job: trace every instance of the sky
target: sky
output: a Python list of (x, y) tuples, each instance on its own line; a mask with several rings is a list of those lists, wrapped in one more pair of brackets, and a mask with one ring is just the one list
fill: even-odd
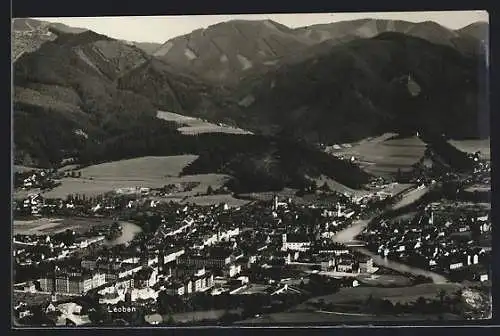
[(375, 13), (326, 13), (304, 14), (270, 14), (212, 15), (156, 16), (100, 17), (84, 17), (36, 18), (47, 21), (62, 23), (74, 27), (86, 28), (113, 38), (131, 41), (163, 43), (174, 37), (190, 33), (194, 30), (230, 20), (262, 20), (269, 19), (280, 23), (292, 28), (318, 24), (367, 18), (386, 19), (395, 19), (413, 22), (434, 21), (446, 27), (453, 29), (458, 29), (476, 21), (488, 21), (488, 13), (484, 11), (437, 11), (435, 12), (397, 12)]

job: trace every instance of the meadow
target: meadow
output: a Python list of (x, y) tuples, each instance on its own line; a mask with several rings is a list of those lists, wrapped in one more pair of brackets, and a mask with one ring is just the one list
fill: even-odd
[[(283, 312), (266, 315), (256, 318), (249, 319), (242, 321), (236, 322), (237, 325), (262, 325), (268, 324), (272, 325), (289, 324), (302, 324), (306, 325), (317, 324), (334, 324), (343, 325), (347, 323), (362, 323), (371, 325), (378, 322), (387, 323), (401, 321), (421, 321), (438, 320), (440, 316), (434, 315), (420, 315), (416, 314), (396, 315), (376, 315), (364, 314), (366, 315), (321, 311), (306, 311), (302, 312)], [(444, 320), (458, 320), (462, 318), (455, 315), (449, 314), (445, 314), (443, 317)]]
[(44, 196), (50, 198), (65, 198), (67, 195), (76, 193), (90, 196), (94, 196), (119, 189), (124, 188), (144, 187), (147, 188), (158, 188), (170, 184), (174, 184), (188, 182), (197, 182), (200, 184), (188, 193), (179, 193), (178, 197), (192, 196), (198, 193), (205, 193), (208, 187), (217, 188), (223, 186), (230, 177), (222, 174), (205, 174), (181, 176), (180, 175), (185, 166), (197, 159), (197, 155), (179, 155), (175, 156), (156, 157), (150, 156), (104, 163), (87, 167), (80, 170), (81, 174), (81, 178), (65, 178), (61, 179), (62, 184), (50, 191), (44, 193)]
[(426, 148), (426, 144), (416, 136), (404, 138), (395, 137), (397, 134), (391, 133), (387, 133), (378, 137), (365, 139), (353, 144), (349, 144), (329, 146), (326, 150), (330, 154), (347, 159), (354, 158), (365, 171), (376, 176), (387, 176), (397, 173), (398, 169), (404, 172), (408, 170), (423, 157)]
[(447, 294), (452, 294), (463, 287), (459, 284), (454, 283), (436, 284), (427, 283), (409, 287), (393, 287), (389, 288), (379, 287), (369, 287), (341, 288), (337, 293), (319, 297), (312, 298), (305, 303), (303, 307), (307, 307), (309, 302), (317, 302), (322, 299), (326, 303), (340, 304), (343, 303), (364, 303), (371, 294), (373, 298), (386, 299), (395, 304), (396, 302), (407, 303), (416, 301), (419, 297), (430, 298), (436, 298), (440, 290), (444, 290)]
[(224, 203), (231, 207), (239, 207), (249, 203), (251, 201), (240, 199), (234, 198), (231, 194), (222, 194), (220, 195), (208, 195), (188, 197), (188, 198), (182, 201), (182, 203), (192, 203), (203, 206), (215, 204), (219, 204)]
[(233, 127), (226, 125), (219, 125), (208, 122), (198, 118), (191, 117), (180, 115), (175, 113), (162, 111), (157, 111), (157, 118), (177, 123), (181, 126), (178, 129), (178, 131), (185, 135), (193, 135), (207, 133), (217, 133), (240, 134), (252, 134), (252, 133), (239, 128)]
[(468, 153), (474, 153), (480, 150), (482, 159), (491, 160), (491, 144), (490, 139), (481, 139), (479, 140), (449, 140), (448, 142), (456, 148), (461, 151)]
[(13, 234), (34, 235), (32, 234), (41, 235), (52, 235), (70, 229), (82, 233), (88, 230), (94, 226), (104, 226), (109, 225), (113, 222), (109, 219), (101, 218), (68, 218), (60, 219), (38, 218), (40, 219), (28, 220), (14, 220), (13, 225)]

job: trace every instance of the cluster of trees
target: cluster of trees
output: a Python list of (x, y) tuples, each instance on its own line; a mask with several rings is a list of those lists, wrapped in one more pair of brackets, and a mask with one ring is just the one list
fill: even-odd
[(419, 314), (430, 314), (435, 315), (450, 314), (463, 315), (467, 308), (466, 304), (462, 300), (460, 290), (452, 294), (447, 294), (444, 290), (440, 290), (434, 298), (425, 298), (421, 296), (415, 301), (406, 301), (399, 300), (396, 302), (382, 298), (377, 298), (370, 294), (365, 301), (346, 304), (340, 304), (325, 302), (325, 300), (320, 300), (314, 304), (317, 308), (332, 311), (348, 311), (352, 313), (361, 313), (379, 315)]
[(280, 294), (272, 297), (264, 293), (259, 293), (247, 295), (232, 295), (225, 293), (215, 296), (203, 293), (197, 293), (187, 298), (183, 298), (169, 295), (164, 292), (160, 292), (157, 302), (157, 312), (171, 319), (170, 324), (174, 323), (172, 315), (178, 313), (214, 310), (226, 310), (225, 314), (220, 318), (220, 322), (226, 324), (255, 316), (256, 314), (267, 313), (282, 311), (297, 304), (304, 301), (307, 297), (300, 294)]

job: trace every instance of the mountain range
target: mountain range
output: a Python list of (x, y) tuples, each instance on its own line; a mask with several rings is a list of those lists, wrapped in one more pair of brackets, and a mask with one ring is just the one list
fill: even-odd
[[(314, 144), (352, 141), (384, 132), (410, 133), (421, 130), (454, 138), (476, 138), (489, 136), (489, 129), (484, 127), (488, 117), (485, 81), (481, 74), (486, 72), (487, 62), (488, 24), (476, 23), (454, 31), (432, 22), (417, 23), (371, 19), (341, 22), (293, 29), (272, 21), (228, 21), (175, 38), (161, 45), (117, 40), (91, 31), (29, 19), (16, 19), (13, 23), (14, 129), (15, 163), (55, 167), (66, 157), (79, 157), (83, 152), (90, 163), (103, 158), (100, 145), (121, 143), (122, 152), (126, 150), (126, 142), (158, 121), (154, 118), (158, 109), (229, 124), (254, 131), (257, 137), (271, 137)], [(181, 143), (192, 141), (177, 133), (173, 125), (164, 125), (170, 141)], [(233, 141), (239, 135), (225, 136), (223, 141)], [(238, 147), (242, 152), (255, 153), (248, 148)], [(225, 157), (235, 162), (234, 153)], [(179, 153), (186, 150), (176, 148), (172, 152)], [(147, 150), (159, 151), (154, 145)]]

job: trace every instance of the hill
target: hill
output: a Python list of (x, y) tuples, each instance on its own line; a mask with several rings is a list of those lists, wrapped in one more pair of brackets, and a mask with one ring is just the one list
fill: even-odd
[(308, 45), (308, 39), (295, 35), (292, 29), (271, 20), (254, 21), (234, 20), (213, 25), (205, 29), (198, 29), (189, 34), (177, 37), (168, 41), (154, 53), (156, 57), (185, 70), (193, 72), (204, 78), (220, 84), (234, 84), (249, 71), (273, 65), (276, 59), (301, 50)]
[(127, 44), (136, 46), (137, 47), (145, 52), (149, 55), (153, 55), (162, 45), (161, 43), (145, 42), (125, 41), (121, 41)]
[[(143, 51), (138, 48), (90, 31), (78, 34), (61, 34), (53, 41), (44, 42), (37, 51), (23, 54), (14, 64), (14, 141), (16, 149), (15, 163), (26, 163), (44, 166), (58, 165), (62, 159), (76, 155), (89, 142), (99, 143), (110, 137), (123, 133), (133, 124), (140, 124), (148, 119), (156, 120), (156, 107), (146, 98), (140, 95), (119, 87), (119, 79), (136, 68), (147, 67), (151, 58)], [(178, 97), (189, 96), (195, 88), (186, 77), (172, 75), (169, 85)], [(169, 110), (177, 111), (176, 100), (165, 98), (164, 107)], [(197, 101), (188, 106), (195, 109)]]
[(14, 61), (24, 53), (27, 52), (32, 52), (38, 49), (44, 42), (56, 40), (57, 36), (63, 33), (68, 33), (77, 34), (86, 31), (86, 29), (70, 27), (66, 25), (58, 23), (52, 23), (33, 19), (17, 18), (12, 20), (11, 42), (12, 44), (12, 59)]
[(397, 20), (360, 19), (362, 20), (346, 21), (315, 25), (293, 29), (271, 20), (251, 21), (235, 20), (212, 25), (205, 29), (198, 29), (189, 34), (174, 38), (168, 41), (155, 51), (153, 55), (185, 71), (194, 73), (201, 77), (219, 85), (232, 86), (249, 74), (259, 75), (268, 71), (304, 52), (309, 53), (312, 46), (328, 41), (328, 45), (335, 45), (362, 38), (372, 38), (384, 32), (396, 32), (423, 39), (436, 44), (446, 45), (468, 55), (478, 53), (483, 30), (479, 29), (473, 34), (467, 33), (473, 28), (456, 31), (449, 29), (431, 21), (417, 23)]
[(345, 160), (338, 159), (320, 151), (316, 148), (300, 142), (258, 135), (218, 133), (205, 133), (194, 136), (181, 134), (168, 123), (154, 120), (149, 120), (139, 124), (133, 125), (129, 131), (109, 139), (98, 145), (89, 146), (82, 151), (80, 160), (84, 165), (89, 165), (143, 156), (166, 156), (192, 154), (200, 156), (183, 170), (183, 174), (190, 175), (216, 173), (229, 175), (234, 178), (228, 186), (236, 192), (280, 190), (284, 187), (300, 188), (308, 182), (306, 176), (314, 177), (327, 176), (351, 188), (359, 188), (370, 180), (370, 175)]
[(451, 47), (434, 44), (422, 39), (396, 33), (384, 33), (372, 38), (358, 39), (338, 45), (328, 45), (322, 50), (294, 63), (285, 64), (263, 76), (251, 76), (242, 81), (235, 94), (247, 118), (248, 128), (294, 137), (298, 136), (312, 141), (332, 145), (336, 143), (350, 142), (386, 132), (413, 133), (418, 129), (437, 134), (445, 133), (450, 138), (465, 138), (486, 137), (489, 131), (482, 120), (487, 120), (488, 111), (480, 106), (480, 101), (486, 101), (483, 79), (477, 71), (486, 65), (483, 58), (464, 55)]

